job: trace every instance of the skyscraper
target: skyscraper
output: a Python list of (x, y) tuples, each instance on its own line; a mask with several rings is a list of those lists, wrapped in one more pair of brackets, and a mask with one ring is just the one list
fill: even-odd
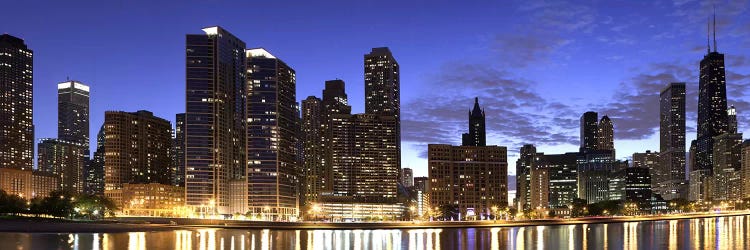
[(401, 182), (404, 187), (410, 187), (414, 186), (414, 182), (413, 171), (411, 168), (402, 168), (401, 175)]
[(83, 145), (73, 142), (66, 141), (58, 139), (41, 139), (38, 145), (38, 170), (54, 174), (60, 178), (60, 189), (76, 193), (83, 192), (84, 182), (84, 156), (85, 150)]
[(469, 113), (469, 133), (464, 133), (462, 136), (463, 146), (486, 146), (485, 114), (483, 110), (479, 107), (478, 96), (475, 100), (473, 109)]
[(535, 146), (530, 144), (525, 144), (520, 150), (520, 156), (516, 163), (516, 201), (517, 209), (521, 211), (530, 209), (531, 195), (530, 193), (531, 171), (537, 162), (537, 154)]
[[(240, 211), (243, 204), (230, 204), (230, 197), (247, 197), (247, 191), (240, 188), (248, 183), (245, 172), (247, 167), (245, 140), (246, 127), (245, 102), (247, 85), (246, 78), (247, 69), (246, 64), (245, 43), (224, 29), (216, 26), (202, 29), (205, 34), (186, 34), (186, 101), (185, 124), (185, 172), (186, 204), (197, 211), (206, 207), (211, 207), (213, 211), (224, 214), (237, 212), (244, 213), (248, 211)], [(230, 206), (238, 208), (237, 211), (230, 210)], [(229, 187), (233, 183), (233, 187), (241, 187), (237, 190)], [(231, 199), (236, 202), (245, 203), (241, 200)]]
[(746, 140), (742, 142), (741, 163), (741, 180), (742, 194), (742, 198), (750, 198), (750, 140)]
[(397, 172), (401, 170), (401, 150), (400, 115), (400, 67), (388, 47), (380, 47), (378, 48), (373, 48), (370, 53), (364, 55), (365, 91), (365, 113), (368, 114), (391, 116), (395, 116), (395, 134), (394, 132), (397, 156), (395, 161)]
[(651, 187), (657, 190), (657, 186), (660, 181), (656, 179), (662, 178), (663, 180), (662, 168), (660, 165), (660, 153), (648, 150), (644, 153), (633, 153), (632, 158), (632, 167), (643, 168), (649, 169), (649, 171), (651, 178)]
[(711, 188), (709, 196), (713, 200), (736, 200), (742, 198), (741, 164), (742, 162), (742, 133), (725, 133), (713, 138), (714, 144), (713, 151), (713, 175), (711, 179)]
[(321, 186), (320, 192), (325, 192), (329, 193), (333, 192), (334, 177), (333, 170), (333, 151), (332, 139), (333, 137), (331, 124), (333, 116), (339, 114), (351, 115), (351, 107), (348, 103), (348, 98), (345, 89), (345, 81), (338, 79), (325, 81), (325, 87), (322, 93), (322, 97), (321, 104), (322, 106), (320, 122), (322, 127), (321, 136), (324, 149), (323, 164), (321, 175), (321, 180), (326, 184)]
[(598, 133), (598, 113), (590, 111), (583, 114), (580, 119), (580, 148), (579, 152), (584, 153), (592, 150), (596, 150), (599, 144)]
[(84, 172), (84, 192), (88, 194), (104, 195), (104, 166), (104, 149), (105, 141), (104, 130), (104, 126), (102, 125), (99, 130), (97, 137), (97, 146), (95, 151), (91, 160), (87, 162), (86, 170)]
[(567, 208), (577, 196), (577, 153), (566, 153), (564, 154), (544, 154), (540, 156), (540, 160), (538, 164), (543, 166), (549, 170), (549, 208)]
[(728, 117), (728, 127), (727, 131), (730, 133), (737, 133), (738, 129), (737, 116), (735, 107), (732, 104), (727, 111)]
[(724, 55), (717, 52), (715, 30), (715, 20), (714, 23), (714, 47), (712, 52), (709, 44), (707, 53), (701, 61), (700, 66), (699, 91), (697, 126), (697, 142), (696, 165), (692, 168), (695, 170), (709, 170), (708, 175), (714, 175), (711, 171), (713, 163), (713, 147), (714, 143), (713, 138), (728, 131), (727, 99), (726, 86), (726, 77)]
[(173, 155), (175, 164), (174, 166), (175, 170), (173, 179), (174, 185), (184, 187), (185, 183), (185, 128), (185, 113), (176, 113), (175, 128), (175, 135), (173, 149)]
[(303, 178), (302, 183), (302, 190), (305, 200), (305, 204), (315, 202), (322, 191), (326, 189), (326, 186), (331, 184), (324, 165), (326, 148), (323, 139), (323, 128), (322, 119), (324, 118), (322, 113), (322, 100), (314, 96), (308, 96), (302, 103), (302, 124), (303, 154), (304, 152), (302, 171)]
[(285, 63), (262, 48), (247, 50), (247, 83), (248, 87), (247, 98), (247, 135), (248, 177), (248, 208), (251, 213), (262, 214), (275, 220), (289, 220), (298, 217), (299, 203), (298, 199), (299, 165), (297, 161), (298, 123), (299, 125), (296, 100), (296, 80), (295, 71)]
[(609, 117), (604, 115), (599, 122), (597, 132), (597, 141), (598, 139), (597, 148), (599, 150), (607, 150), (612, 151), (614, 156), (614, 129), (613, 124)]
[(90, 87), (78, 81), (66, 81), (58, 84), (58, 139), (83, 145), (88, 152), (89, 143), (89, 95)]
[(123, 185), (127, 183), (134, 184), (142, 184), (157, 183), (167, 185), (172, 185), (172, 168), (173, 160), (171, 155), (172, 139), (172, 127), (169, 121), (155, 116), (149, 111), (141, 110), (136, 112), (110, 111), (105, 112), (104, 132), (106, 139), (104, 147), (105, 153), (105, 195), (110, 198), (119, 206), (123, 205), (122, 194)]
[(660, 98), (660, 146), (659, 163), (656, 168), (651, 170), (652, 180), (652, 188), (666, 200), (670, 200), (676, 198), (688, 198), (688, 185), (685, 176), (686, 162), (685, 145), (686, 147), (685, 126), (686, 117), (685, 108), (685, 97), (686, 91), (684, 82), (678, 83), (671, 83), (661, 91)]
[(33, 118), (33, 51), (29, 49), (22, 39), (3, 33), (0, 37), (0, 65), (4, 65), (0, 70), (0, 108), (0, 168), (32, 169), (33, 164), (34, 133)]

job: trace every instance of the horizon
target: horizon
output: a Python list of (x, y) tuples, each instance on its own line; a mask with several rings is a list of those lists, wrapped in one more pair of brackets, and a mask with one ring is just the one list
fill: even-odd
[[(466, 133), (468, 113), (476, 96), (487, 113), (488, 144), (508, 147), (508, 175), (515, 175), (515, 164), (521, 144), (534, 144), (541, 153), (556, 154), (578, 151), (578, 118), (587, 110), (611, 117), (614, 124), (617, 159), (627, 159), (635, 152), (658, 151), (658, 94), (669, 82), (687, 82), (687, 143), (696, 137), (698, 63), (705, 53), (706, 22), (713, 12), (711, 3), (701, 1), (677, 1), (672, 3), (621, 3), (618, 10), (610, 6), (560, 3), (516, 3), (508, 10), (499, 4), (491, 7), (467, 4), (464, 13), (454, 13), (451, 4), (437, 4), (426, 9), (416, 4), (406, 3), (403, 9), (389, 9), (377, 4), (342, 4), (331, 8), (332, 3), (288, 6), (274, 3), (262, 3), (253, 7), (274, 9), (291, 15), (278, 17), (276, 11), (250, 12), (259, 16), (250, 22), (229, 14), (219, 17), (201, 15), (212, 8), (241, 13), (244, 8), (195, 3), (167, 9), (168, 3), (55, 3), (40, 11), (22, 7), (29, 3), (10, 3), (9, 21), (0, 31), (23, 39), (35, 55), (34, 107), (35, 145), (42, 138), (55, 138), (57, 133), (56, 85), (69, 77), (91, 87), (90, 134), (92, 153), (105, 110), (137, 111), (147, 110), (174, 123), (175, 114), (185, 112), (185, 35), (200, 33), (202, 28), (217, 24), (246, 42), (248, 48), (263, 47), (297, 71), (297, 102), (311, 95), (320, 96), (325, 80), (343, 79), (353, 113), (364, 112), (364, 80), (362, 56), (375, 47), (389, 47), (401, 67), (402, 96), (402, 167), (412, 168), (415, 176), (427, 176), (426, 144), (460, 144), (461, 133)], [(744, 114), (750, 107), (747, 94), (750, 85), (750, 59), (745, 53), (750, 43), (750, 18), (747, 2), (723, 2), (716, 5), (718, 52), (727, 55), (727, 104), (737, 107), (740, 132), (746, 131), (750, 117)], [(356, 13), (393, 10), (391, 18), (376, 23)], [(342, 20), (317, 19), (321, 14), (347, 13)], [(22, 22), (29, 18), (41, 20), (36, 22)], [(444, 30), (451, 32), (452, 36), (444, 36)], [(508, 24), (496, 28), (493, 23)], [(395, 24), (404, 29), (393, 30)]]

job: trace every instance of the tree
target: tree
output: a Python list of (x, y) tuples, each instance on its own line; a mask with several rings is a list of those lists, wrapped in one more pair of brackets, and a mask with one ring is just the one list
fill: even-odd
[(9, 194), (3, 190), (0, 190), (0, 213), (16, 215), (27, 211), (27, 205), (26, 200), (19, 196), (13, 194)]
[(452, 220), (450, 219), (458, 220), (459, 210), (458, 206), (455, 204), (444, 204), (439, 207), (439, 211), (440, 217), (444, 220)]
[(578, 198), (574, 198), (572, 202), (570, 207), (571, 211), (571, 217), (576, 217), (585, 216), (588, 214), (587, 211), (587, 200)]

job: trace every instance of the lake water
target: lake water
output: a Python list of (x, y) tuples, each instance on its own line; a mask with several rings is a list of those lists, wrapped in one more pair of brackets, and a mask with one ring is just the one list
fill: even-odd
[(494, 228), (384, 230), (246, 230), (204, 229), (152, 232), (114, 233), (48, 234), (0, 233), (0, 249), (194, 249), (198, 250), (223, 249), (249, 250), (256, 249), (481, 249), (750, 249), (750, 216), (736, 216), (685, 220), (573, 225)]

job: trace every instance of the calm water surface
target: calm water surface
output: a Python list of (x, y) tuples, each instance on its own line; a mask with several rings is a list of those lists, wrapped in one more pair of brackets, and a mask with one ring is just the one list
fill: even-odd
[(494, 228), (390, 230), (243, 230), (201, 229), (138, 233), (82, 234), (46, 234), (0, 233), (0, 249), (195, 249), (199, 250), (226, 249), (248, 250), (257, 249), (480, 249), (750, 249), (750, 216), (738, 216), (684, 220), (577, 225)]

